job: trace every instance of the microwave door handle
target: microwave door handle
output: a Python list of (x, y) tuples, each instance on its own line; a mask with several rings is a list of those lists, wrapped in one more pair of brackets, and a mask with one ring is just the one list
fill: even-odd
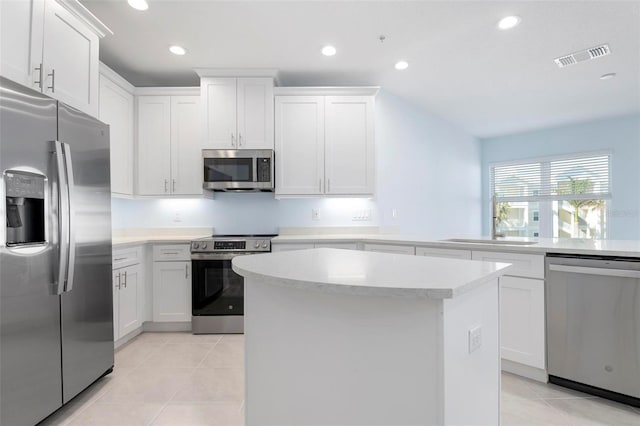
[(76, 248), (75, 209), (75, 187), (73, 174), (73, 170), (70, 146), (68, 143), (63, 143), (65, 159), (67, 180), (68, 219), (69, 233), (68, 260), (66, 284), (65, 291), (72, 291), (74, 281)]
[(56, 287), (56, 294), (61, 295), (64, 291), (65, 278), (67, 275), (68, 247), (68, 211), (68, 197), (66, 175), (64, 163), (64, 156), (62, 143), (58, 141), (54, 141), (54, 152), (57, 174), (57, 226), (58, 262), (57, 275), (55, 283)]

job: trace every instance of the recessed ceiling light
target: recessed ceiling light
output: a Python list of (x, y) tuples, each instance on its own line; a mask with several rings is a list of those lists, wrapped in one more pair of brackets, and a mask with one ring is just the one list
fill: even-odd
[(134, 9), (143, 11), (148, 9), (148, 4), (146, 0), (128, 0), (128, 4)]
[(337, 51), (336, 48), (330, 45), (326, 45), (328, 46), (323, 47), (321, 53), (326, 56), (331, 56), (335, 55)]
[(617, 74), (615, 73), (607, 73), (600, 76), (601, 81), (602, 80), (608, 80), (613, 78), (616, 77)]
[(499, 29), (504, 30), (510, 29), (515, 27), (520, 24), (521, 20), (522, 19), (518, 16), (508, 16), (503, 18), (499, 21), (497, 25)]
[(409, 65), (408, 62), (404, 61), (400, 61), (395, 64), (395, 68), (398, 70), (403, 70), (407, 69)]
[(174, 54), (177, 55), (184, 55), (186, 54), (186, 50), (182, 47), (177, 45), (174, 45), (169, 47), (169, 51)]

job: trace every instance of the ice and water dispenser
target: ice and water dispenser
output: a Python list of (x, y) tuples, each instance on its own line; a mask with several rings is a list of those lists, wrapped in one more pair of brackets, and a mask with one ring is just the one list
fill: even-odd
[(44, 244), (46, 240), (45, 233), (45, 187), (46, 179), (43, 175), (22, 171), (7, 170), (4, 175), (6, 206), (6, 246), (17, 246)]

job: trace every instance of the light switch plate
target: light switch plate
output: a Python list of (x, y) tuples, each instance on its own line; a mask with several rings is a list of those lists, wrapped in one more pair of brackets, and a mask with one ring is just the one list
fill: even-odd
[(482, 326), (476, 326), (468, 331), (468, 339), (469, 353), (474, 352), (482, 346)]

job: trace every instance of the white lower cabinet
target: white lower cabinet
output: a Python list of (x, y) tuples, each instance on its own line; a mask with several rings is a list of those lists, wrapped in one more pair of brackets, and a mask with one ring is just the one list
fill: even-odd
[(501, 293), (500, 307), (501, 311), (501, 358), (541, 369), (545, 369), (545, 331), (544, 280), (509, 276), (503, 276), (500, 281)]
[(364, 243), (364, 251), (388, 253), (400, 254), (415, 255), (416, 253), (414, 246), (397, 245), (385, 244), (372, 244)]
[[(153, 278), (153, 322), (191, 322), (191, 262), (188, 258), (188, 245), (176, 245), (174, 250), (170, 250), (171, 246), (161, 246), (163, 251), (154, 249)], [(168, 252), (185, 253), (184, 256), (177, 255), (173, 260), (165, 260)]]
[(141, 262), (143, 247), (133, 247), (133, 248), (117, 250), (113, 252), (113, 271), (112, 275), (113, 293), (113, 307), (114, 341), (118, 340), (130, 333), (141, 327), (143, 322), (144, 302), (144, 274)]

